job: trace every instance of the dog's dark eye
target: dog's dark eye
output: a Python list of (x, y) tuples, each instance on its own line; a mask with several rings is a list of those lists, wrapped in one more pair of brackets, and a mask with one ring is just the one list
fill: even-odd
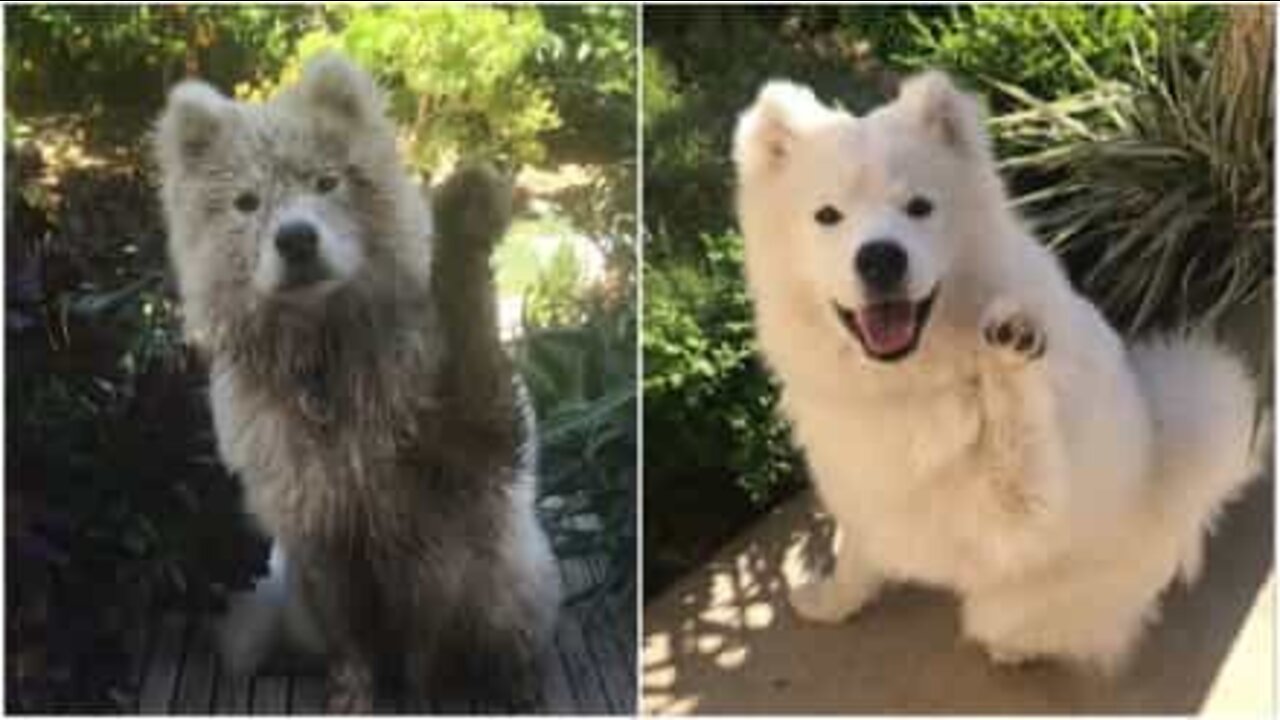
[(837, 209), (832, 206), (828, 205), (819, 209), (814, 216), (815, 220), (820, 224), (826, 226), (834, 225), (840, 222), (843, 218), (843, 214)]
[(929, 216), (933, 210), (933, 203), (927, 198), (920, 196), (914, 196), (909, 200), (904, 209), (906, 214), (913, 218), (924, 218)]
[(322, 194), (328, 193), (336, 189), (339, 184), (339, 179), (337, 175), (331, 174), (319, 175), (315, 182), (315, 187), (316, 191)]
[(246, 191), (237, 195), (233, 202), (236, 209), (243, 213), (251, 213), (257, 210), (260, 205), (260, 200), (257, 194)]

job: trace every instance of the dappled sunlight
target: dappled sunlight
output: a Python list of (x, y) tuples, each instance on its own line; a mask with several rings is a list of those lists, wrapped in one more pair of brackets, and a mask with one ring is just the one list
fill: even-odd
[[(539, 291), (546, 294), (548, 290), (577, 298), (595, 290), (607, 275), (607, 260), (597, 244), (581, 232), (554, 216), (537, 220), (519, 219), (496, 254), (495, 263), (499, 286), (499, 327), (504, 342), (518, 339), (523, 333), (531, 304), (537, 304)], [(554, 296), (554, 300), (564, 301), (564, 297)]]
[(516, 178), (517, 186), (536, 196), (552, 195), (565, 190), (590, 184), (600, 177), (599, 170), (586, 165), (567, 163), (559, 166), (552, 170), (530, 166), (522, 167)]
[(821, 568), (830, 562), (832, 524), (816, 511), (807, 513), (801, 524), (778, 545), (742, 538), (700, 573), (677, 585), (671, 592), (674, 612), (658, 617), (646, 612), (643, 672), (643, 701), (646, 712), (665, 714), (680, 714), (702, 709), (701, 695), (689, 677), (731, 675), (748, 667), (752, 661), (755, 636), (772, 631), (789, 611), (785, 600), (787, 588), (810, 573), (813, 566)]
[(1151, 712), (1178, 713), (1223, 709), (1258, 712), (1269, 707), (1273, 649), (1271, 639), (1271, 482), (1253, 483), (1244, 497), (1227, 509), (1207, 551), (1206, 576), (1190, 591), (1175, 586), (1165, 594), (1162, 619), (1145, 639), (1127, 675), (1112, 683), (1051, 663), (1035, 663), (1019, 669), (998, 668), (987, 661), (982, 650), (961, 636), (956, 602), (949, 593), (913, 587), (892, 587), (852, 620), (835, 626), (800, 622), (787, 604), (787, 589), (831, 567), (836, 530), (809, 493), (778, 508), (645, 608), (642, 707), (652, 714), (763, 712), (807, 713), (944, 712), (975, 713)]
[(55, 186), (60, 176), (72, 171), (120, 167), (124, 162), (124, 148), (110, 147), (93, 141), (87, 127), (88, 117), (71, 114), (55, 114), (16, 123), (13, 141), (26, 143), (30, 151), (37, 151), (42, 161), (42, 174), (30, 179), (33, 183), (44, 186)]
[(592, 175), (580, 166), (566, 165), (553, 171), (539, 170), (531, 181), (528, 171), (522, 171), (517, 181), (518, 193), (524, 193), (523, 209), (497, 249), (493, 260), (499, 294), (498, 314), (501, 337), (508, 342), (521, 338), (531, 318), (537, 323), (570, 324), (582, 322), (585, 309), (578, 300), (597, 292), (609, 273), (609, 261), (599, 241), (574, 223), (572, 216), (556, 204), (553, 194), (561, 189), (579, 187), (583, 177)]
[(646, 634), (643, 647), (643, 679), (646, 701), (645, 712), (679, 714), (695, 711), (697, 705), (696, 696), (683, 696), (673, 692), (677, 678), (676, 666), (671, 662), (672, 654), (672, 636), (667, 633)]

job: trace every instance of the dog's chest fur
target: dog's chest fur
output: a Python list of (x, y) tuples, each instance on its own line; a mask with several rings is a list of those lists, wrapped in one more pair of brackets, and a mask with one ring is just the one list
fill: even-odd
[(328, 534), (349, 523), (348, 517), (375, 512), (380, 497), (398, 497), (398, 493), (374, 492), (371, 487), (396, 483), (396, 444), (361, 431), (361, 418), (337, 418), (322, 397), (311, 396), (306, 389), (284, 403), (271, 391), (256, 386), (235, 369), (215, 373), (211, 393), (222, 456), (242, 478), (249, 511), (264, 524), (271, 535), (284, 538)]
[(816, 485), (829, 509), (840, 519), (845, 532), (856, 532), (858, 545), (887, 572), (902, 579), (956, 587), (976, 585), (1025, 560), (1026, 544), (1017, 537), (1035, 529), (1010, 515), (990, 488), (999, 486), (996, 475), (1017, 470), (1000, 466), (984, 453), (980, 438), (991, 418), (983, 416), (976, 382), (956, 382), (945, 389), (878, 401), (853, 403), (789, 396), (786, 405), (795, 425), (795, 434), (806, 453)]
[(409, 540), (416, 544), (429, 540), (423, 534), (442, 532), (440, 516), (453, 515), (449, 523), (483, 515), (462, 511), (467, 505), (483, 503), (498, 488), (471, 480), (465, 484), (450, 481), (450, 460), (440, 451), (442, 427), (448, 422), (436, 398), (427, 361), (411, 357), (380, 367), (317, 367), (287, 382), (276, 376), (269, 380), (232, 363), (215, 363), (210, 392), (222, 457), (242, 477), (248, 508), (270, 534), (287, 542), (304, 538), (362, 537), (394, 543)]

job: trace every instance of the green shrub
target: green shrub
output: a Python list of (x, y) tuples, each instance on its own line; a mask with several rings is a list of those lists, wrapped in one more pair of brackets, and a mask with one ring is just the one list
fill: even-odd
[(54, 114), (79, 116), (82, 131), (90, 144), (139, 145), (170, 87), (188, 74), (196, 74), (228, 90), (238, 83), (259, 82), (277, 75), (300, 36), (323, 19), (322, 7), (271, 7), (248, 5), (166, 5), (112, 6), (40, 4), (15, 8), (6, 15), (6, 118)]
[(1019, 108), (992, 121), (993, 131), (1018, 152), (1004, 163), (1009, 172), (1048, 180), (1029, 188), (1020, 200), (1046, 242), (1062, 254), (1083, 290), (1121, 327), (1133, 333), (1154, 327), (1213, 325), (1227, 310), (1270, 296), (1273, 240), (1274, 87), (1269, 15), (1240, 9), (1211, 45), (1193, 34), (1196, 27), (1168, 26), (1156, 35), (1156, 56), (1134, 54), (1127, 66), (1103, 70), (1081, 66), (1096, 79), (1086, 91), (1043, 98), (1011, 82), (992, 80)]
[(63, 203), (54, 205), (48, 195), (17, 190), (26, 179), (7, 178), (6, 333), (6, 564), (6, 708), (14, 712), (129, 709), (139, 690), (130, 674), (128, 638), (150, 622), (149, 609), (161, 602), (205, 610), (217, 607), (227, 589), (245, 586), (265, 558), (244, 524), (236, 484), (217, 461), (207, 408), (204, 371), (180, 346), (175, 302), (159, 281), (164, 260), (153, 190), (131, 174), (99, 173), (66, 174), (59, 187)]
[(325, 8), (325, 24), (300, 37), (294, 53), (278, 77), (260, 84), (240, 87), (240, 94), (252, 97), (270, 96), (278, 87), (294, 83), (307, 59), (325, 49), (340, 49), (373, 74), (388, 93), (390, 113), (406, 129), (411, 161), (420, 169), (432, 172), (462, 159), (489, 159), (510, 167), (545, 161), (545, 149), (539, 137), (562, 122), (552, 102), (549, 82), (525, 72), (535, 53), (552, 40), (536, 8), (505, 9), (457, 5), (368, 7), (339, 5)]
[(795, 457), (787, 442), (786, 428), (775, 412), (775, 389), (755, 357), (750, 305), (741, 274), (741, 238), (735, 235), (703, 236), (704, 258), (698, 265), (675, 263), (647, 267), (645, 278), (645, 332), (643, 337), (646, 440), (656, 451), (646, 454), (646, 479), (651, 478), (654, 503), (660, 507), (663, 478), (704, 476), (711, 482), (735, 482), (753, 501), (762, 502), (794, 483)]
[[(560, 162), (612, 166), (624, 162), (634, 173), (636, 91), (635, 46), (637, 13), (630, 7), (617, 5), (584, 5), (580, 6), (544, 6), (539, 8), (550, 40), (537, 47), (527, 71), (549, 85), (555, 106), (565, 121), (542, 136), (549, 153)], [(634, 182), (624, 186), (634, 196)]]
[[(1160, 28), (1177, 25), (1191, 42), (1203, 42), (1212, 36), (1219, 12), (1212, 7), (1182, 6), (1049, 4), (1029, 7), (998, 5), (952, 6), (947, 14), (924, 19), (909, 13), (912, 31), (907, 41), (895, 36), (894, 51), (886, 59), (901, 69), (939, 68), (948, 70), (986, 90), (986, 81), (994, 78), (1018, 86), (1039, 97), (1051, 98), (1095, 88), (1100, 77), (1120, 77), (1131, 71), (1134, 60), (1150, 67), (1161, 53)], [(996, 110), (1005, 108), (1005, 98), (996, 98)]]
[(580, 257), (571, 241), (563, 241), (556, 248), (525, 296), (525, 310), (526, 322), (535, 326), (563, 326), (581, 323), (583, 319), (580, 299), (585, 285)]
[(613, 296), (599, 288), (577, 295), (578, 313), (586, 318), (566, 324), (530, 327), (517, 345), (516, 358), (538, 413), (541, 449), (540, 489), (543, 509), (557, 554), (562, 557), (603, 555), (610, 561), (606, 578), (592, 593), (608, 590), (629, 598), (635, 584), (636, 496), (637, 475), (635, 301), (630, 279), (612, 275), (622, 293)]

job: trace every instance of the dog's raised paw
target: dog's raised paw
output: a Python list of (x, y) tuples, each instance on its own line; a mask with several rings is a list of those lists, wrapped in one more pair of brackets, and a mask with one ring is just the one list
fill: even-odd
[(455, 246), (459, 252), (467, 252), (484, 257), (502, 237), (510, 223), (512, 214), (513, 190), (509, 181), (488, 165), (467, 165), (453, 173), (432, 195), (432, 207), (440, 241)]
[(1044, 330), (1026, 313), (1006, 301), (996, 301), (989, 307), (984, 316), (982, 327), (983, 340), (989, 346), (1009, 355), (1025, 360), (1034, 360), (1042, 357), (1047, 349), (1047, 336)]

